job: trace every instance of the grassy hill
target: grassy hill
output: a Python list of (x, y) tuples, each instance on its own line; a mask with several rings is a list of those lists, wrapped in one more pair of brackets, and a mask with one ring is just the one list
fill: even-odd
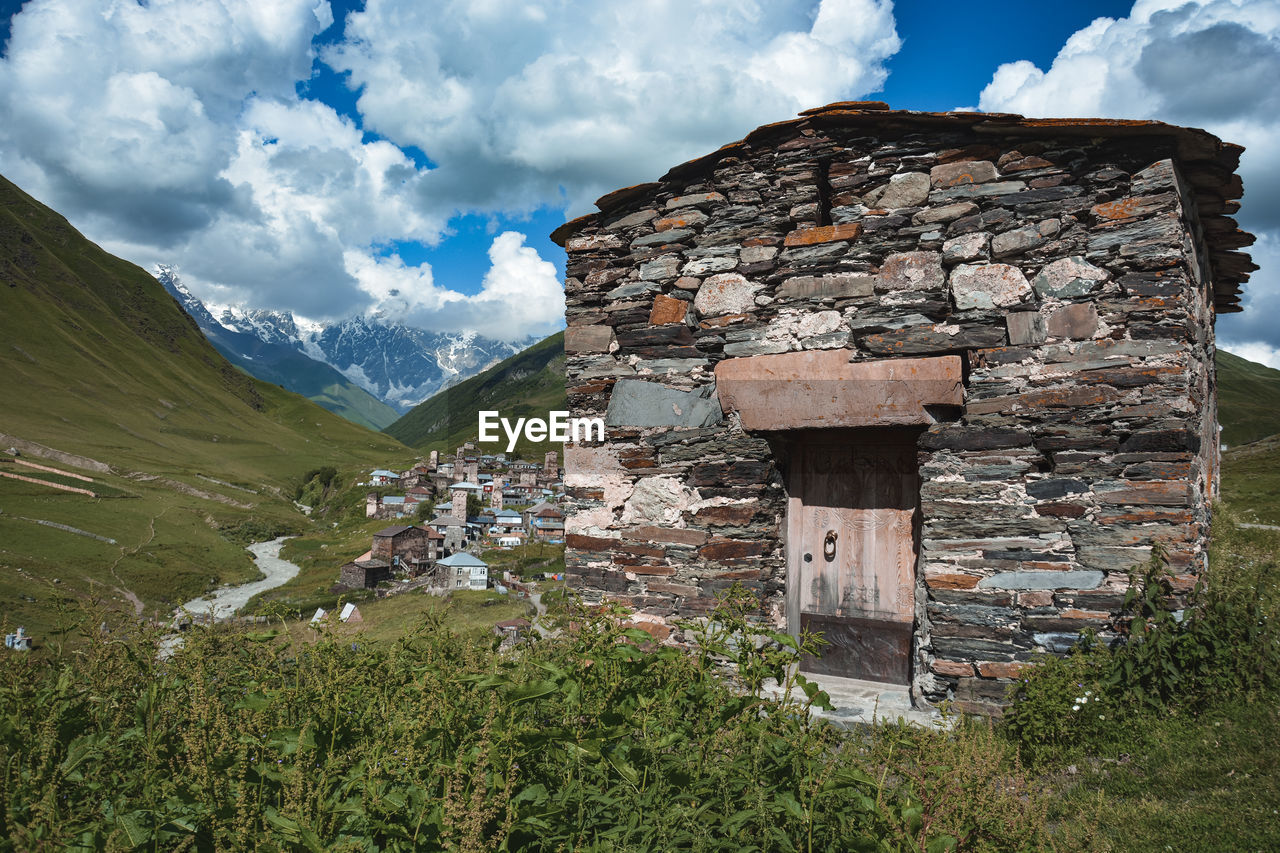
[[(288, 498), (303, 473), (322, 464), (361, 468), (409, 461), (413, 453), (389, 437), (360, 427), (292, 393), (249, 377), (226, 361), (151, 275), (90, 243), (63, 218), (0, 177), (0, 450), (16, 445), (28, 460), (94, 479), (87, 489), (120, 496), (93, 498), (34, 483), (0, 477), (0, 620), (38, 632), (50, 630), (68, 599), (97, 599), (106, 607), (131, 607), (149, 613), (189, 599), (219, 581), (248, 579), (256, 572), (241, 542), (306, 524)], [(0, 470), (49, 482), (60, 477), (26, 468), (5, 456)], [(96, 539), (40, 523), (53, 522), (94, 534)]]
[[(567, 408), (564, 380), (564, 333), (559, 332), (475, 376), (436, 394), (410, 411), (383, 431), (408, 445), (425, 451), (436, 450), (451, 453), (465, 441), (476, 439), (478, 431), (478, 411), (495, 410), (512, 422), (519, 417), (538, 417), (546, 419), (550, 410), (563, 410)], [(559, 449), (559, 445), (527, 442), (522, 437), (515, 450), (517, 454), (533, 460), (549, 449)], [(502, 441), (478, 446), (489, 452), (500, 452), (506, 449), (505, 437)]]
[(1232, 447), (1257, 440), (1280, 432), (1280, 371), (1242, 358), (1220, 349), (1217, 353), (1217, 366), (1220, 422), (1223, 426), (1222, 441)]

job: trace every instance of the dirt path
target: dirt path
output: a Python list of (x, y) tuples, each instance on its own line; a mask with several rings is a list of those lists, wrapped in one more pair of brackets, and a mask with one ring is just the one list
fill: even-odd
[(116, 568), (125, 557), (131, 554), (135, 554), (154, 540), (156, 534), (155, 527), (156, 521), (167, 512), (167, 507), (149, 520), (149, 533), (146, 539), (138, 545), (131, 549), (121, 547), (121, 553), (108, 569), (118, 585), (113, 588), (134, 606), (136, 618), (142, 618), (145, 609), (144, 604), (140, 598), (125, 586), (123, 581), (117, 573)]
[(211, 595), (192, 600), (179, 608), (195, 616), (213, 615), (214, 620), (231, 616), (257, 594), (279, 586), (296, 576), (301, 569), (297, 565), (279, 558), (279, 553), (287, 537), (281, 537), (274, 540), (252, 544), (248, 548), (265, 577), (260, 580), (238, 585), (220, 588)]

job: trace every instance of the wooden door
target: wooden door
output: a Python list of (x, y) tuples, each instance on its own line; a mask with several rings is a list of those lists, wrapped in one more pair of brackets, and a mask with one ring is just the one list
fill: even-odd
[(788, 551), (789, 579), (798, 579), (788, 596), (791, 627), (822, 634), (827, 644), (818, 655), (802, 660), (802, 669), (818, 673), (904, 684), (908, 681), (915, 603), (915, 519), (919, 490), (913, 433), (877, 432), (872, 435), (841, 439), (821, 438), (801, 440), (794, 450), (789, 472)]

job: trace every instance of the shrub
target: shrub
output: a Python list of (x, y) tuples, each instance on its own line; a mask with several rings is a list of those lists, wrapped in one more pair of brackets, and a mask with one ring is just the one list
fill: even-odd
[[(389, 645), (325, 633), (312, 645), (293, 645), (281, 631), (196, 630), (168, 662), (155, 660), (156, 631), (139, 627), (88, 634), (82, 654), (44, 661), (17, 655), (0, 657), (0, 834), (16, 848), (408, 850), (947, 850), (969, 837), (977, 849), (1025, 849), (1026, 830), (1013, 830), (1008, 843), (988, 838), (994, 817), (1009, 808), (1013, 825), (1037, 819), (1017, 788), (1000, 788), (994, 805), (973, 789), (990, 787), (989, 766), (930, 775), (924, 750), (907, 772), (881, 770), (861, 740), (811, 718), (805, 708), (822, 697), (768, 699), (762, 677), (790, 672), (799, 648), (748, 620), (740, 600), (717, 615), (699, 654), (655, 645), (614, 607), (575, 613), (576, 629), (500, 655), (494, 638), (457, 637), (434, 615), (415, 633)], [(948, 740), (940, 736), (929, 750), (951, 768), (973, 762), (967, 751), (947, 759)], [(720, 671), (732, 659), (753, 688), (733, 687)], [(958, 790), (964, 803), (943, 803)]]
[(1276, 561), (1272, 547), (1253, 542), (1220, 507), (1211, 570), (1195, 585), (1184, 610), (1173, 610), (1174, 593), (1165, 553), (1157, 544), (1149, 561), (1133, 568), (1123, 610), (1128, 634), (1109, 649), (1085, 631), (1081, 644), (1067, 659), (1045, 656), (1012, 687), (1005, 729), (1020, 744), (1023, 757), (1036, 765), (1116, 744), (1140, 725), (1144, 715), (1197, 712), (1224, 701), (1273, 695), (1280, 684), (1280, 633), (1277, 629)]

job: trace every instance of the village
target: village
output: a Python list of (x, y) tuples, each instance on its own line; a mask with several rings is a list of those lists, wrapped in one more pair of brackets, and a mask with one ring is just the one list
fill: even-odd
[(481, 454), (469, 441), (457, 449), (453, 459), (442, 459), (437, 450), (405, 472), (375, 469), (367, 480), (366, 517), (393, 522), (372, 535), (369, 551), (341, 566), (334, 592), (374, 589), (383, 594), (420, 588), (428, 591), (483, 590), (495, 586), (502, 592), (520, 581), (505, 571), (503, 577), (491, 577), (489, 564), (479, 556), (486, 551), (519, 549), (533, 543), (560, 545), (564, 542), (563, 484), (556, 451), (548, 451), (540, 464), (497, 454)]

